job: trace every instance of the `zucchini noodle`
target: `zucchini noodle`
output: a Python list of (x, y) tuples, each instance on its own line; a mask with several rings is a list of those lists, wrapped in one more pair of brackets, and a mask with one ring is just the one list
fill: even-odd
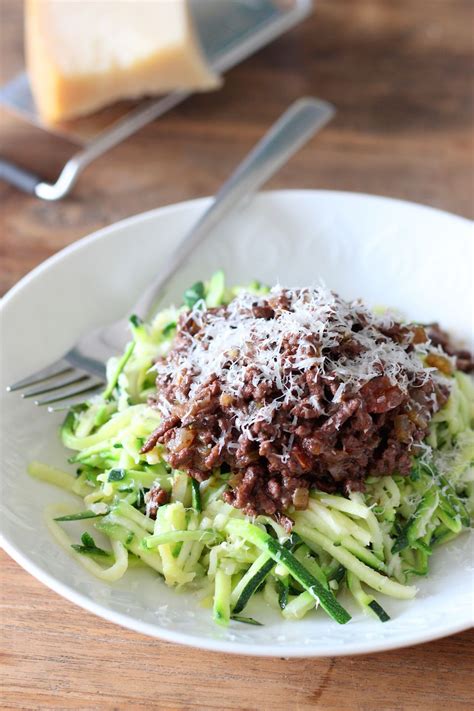
[(71, 546), (71, 539), (64, 530), (54, 519), (58, 517), (73, 513), (69, 507), (61, 504), (54, 504), (47, 507), (44, 512), (46, 524), (48, 529), (59, 545), (63, 548), (85, 568), (91, 573), (100, 579), (109, 582), (115, 582), (123, 577), (128, 567), (128, 551), (125, 545), (117, 541), (111, 541), (112, 550), (116, 561), (108, 568), (103, 568), (93, 560), (75, 551)]
[[(146, 454), (141, 453), (144, 443), (160, 423), (160, 415), (146, 403), (155, 390), (154, 360), (170, 351), (180, 315), (198, 301), (210, 308), (229, 302), (241, 289), (227, 289), (222, 272), (217, 272), (208, 283), (198, 282), (185, 292), (183, 307), (164, 309), (147, 325), (134, 316), (130, 320), (131, 340), (121, 357), (112, 358), (107, 366), (107, 383), (104, 393), (69, 411), (61, 430), (62, 442), (72, 453), (69, 460), (76, 471), (76, 476), (34, 461), (29, 467), (30, 476), (75, 494), (83, 504), (82, 510), (64, 505), (49, 506), (45, 513), (47, 526), (56, 542), (89, 572), (110, 584), (124, 576), (130, 564), (140, 562), (172, 587), (196, 590), (207, 599), (212, 590), (212, 615), (217, 624), (241, 623), (260, 624), (247, 615), (247, 606), (257, 595), (288, 620), (298, 620), (320, 609), (342, 625), (351, 619), (338, 594), (345, 589), (362, 611), (385, 623), (390, 617), (373, 595), (372, 591), (400, 600), (412, 600), (417, 592), (412, 578), (428, 574), (429, 560), (438, 546), (457, 537), (469, 528), (474, 510), (474, 387), (472, 379), (460, 372), (453, 373), (450, 400), (432, 419), (429, 434), (408, 476), (367, 477), (365, 491), (344, 496), (312, 490), (304, 511), (287, 510), (294, 523), (291, 535), (275, 520), (266, 516), (248, 517), (222, 500), (231, 475), (217, 468), (208, 479), (200, 483), (168, 465), (163, 445), (158, 444)], [(110, 551), (101, 550), (86, 531), (80, 545), (67, 534), (68, 522), (86, 519), (110, 544)], [(246, 289), (260, 295), (268, 290), (255, 281)], [(161, 491), (162, 501), (153, 508), (152, 491)]]
[(31, 462), (28, 468), (28, 472), (32, 477), (49, 483), (66, 490), (73, 492), (76, 481), (70, 474), (41, 463), (39, 462)]

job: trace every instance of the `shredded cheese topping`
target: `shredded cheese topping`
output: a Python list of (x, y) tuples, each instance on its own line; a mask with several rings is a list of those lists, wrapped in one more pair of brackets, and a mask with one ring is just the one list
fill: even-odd
[[(248, 384), (256, 390), (262, 383), (271, 385), (276, 394), (269, 402), (251, 402), (246, 411), (235, 408), (236, 426), (248, 434), (250, 426), (259, 421), (271, 422), (275, 413), (283, 404), (297, 404), (302, 394), (301, 375), (311, 371), (312, 379), (321, 376), (339, 383), (332, 401), (337, 404), (347, 394), (353, 394), (371, 379), (383, 375), (404, 392), (412, 385), (424, 383), (428, 377), (440, 377), (436, 369), (423, 366), (422, 357), (434, 350), (429, 342), (418, 344), (400, 343), (385, 333), (397, 323), (389, 312), (377, 316), (359, 301), (347, 302), (325, 287), (288, 289), (277, 286), (263, 296), (243, 291), (225, 307), (205, 310), (203, 302), (198, 302), (188, 314), (179, 334), (180, 343), (168, 359), (157, 362), (156, 369), (159, 375), (169, 383), (179, 384), (185, 378), (190, 379), (190, 389), (186, 395), (177, 391), (182, 405), (192, 400), (203, 385), (218, 377), (222, 393), (237, 399)], [(166, 417), (170, 412), (170, 404), (162, 396), (156, 403)], [(344, 344), (351, 342), (353, 351), (344, 356)], [(270, 308), (270, 316), (264, 312)]]

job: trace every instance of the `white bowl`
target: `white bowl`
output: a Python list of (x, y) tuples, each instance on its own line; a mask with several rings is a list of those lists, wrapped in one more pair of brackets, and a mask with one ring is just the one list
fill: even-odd
[[(3, 454), (1, 520), (4, 548), (25, 569), (61, 595), (104, 618), (146, 634), (207, 649), (256, 655), (293, 656), (321, 656), (365, 653), (418, 643), (463, 630), (472, 624), (472, 539), (467, 534), (432, 555), (430, 576), (418, 580), (419, 594), (413, 602), (382, 601), (393, 618), (384, 625), (360, 614), (348, 604), (355, 616), (349, 624), (340, 627), (320, 611), (299, 622), (284, 621), (262, 603), (254, 602), (251, 611), (265, 626), (254, 627), (235, 622), (225, 631), (213, 624), (209, 610), (200, 608), (192, 594), (173, 592), (149, 571), (131, 571), (115, 585), (104, 584), (82, 569), (51, 539), (41, 516), (47, 503), (64, 501), (68, 495), (46, 484), (29, 479), (25, 469), (33, 458), (65, 468), (66, 454), (56, 433), (61, 417), (51, 416), (13, 394), (5, 394), (5, 385), (57, 359), (84, 330), (127, 314), (132, 303), (208, 203), (204, 199), (166, 207), (127, 219), (78, 242), (52, 257), (17, 284), (3, 300), (1, 311), (4, 338), (1, 393)], [(185, 287), (223, 266), (231, 283), (245, 283), (253, 278), (290, 285), (314, 284), (320, 279), (346, 297), (362, 297), (370, 304), (389, 304), (415, 320), (438, 320), (459, 337), (470, 337), (470, 285), (474, 240), (468, 220), (414, 204), (370, 196), (319, 191), (283, 191), (259, 195), (213, 236), (176, 280), (173, 296), (177, 301)]]

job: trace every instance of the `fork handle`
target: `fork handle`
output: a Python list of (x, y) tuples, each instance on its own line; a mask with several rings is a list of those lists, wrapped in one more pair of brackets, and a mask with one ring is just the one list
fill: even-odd
[(186, 264), (194, 251), (220, 222), (246, 198), (254, 193), (300, 148), (320, 129), (331, 119), (335, 112), (334, 106), (324, 101), (308, 97), (299, 99), (289, 107), (239, 165), (230, 177), (219, 190), (211, 204), (188, 234), (179, 244), (165, 267), (136, 303), (132, 312), (148, 321), (155, 313), (166, 292), (172, 278), (181, 267)]

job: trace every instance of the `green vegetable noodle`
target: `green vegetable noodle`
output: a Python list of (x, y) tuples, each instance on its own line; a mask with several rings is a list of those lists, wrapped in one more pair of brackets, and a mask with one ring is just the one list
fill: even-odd
[[(248, 515), (231, 505), (228, 493), (236, 475), (228, 466), (215, 467), (208, 478), (195, 478), (170, 465), (166, 445), (143, 446), (161, 423), (161, 415), (150, 399), (156, 392), (154, 363), (168, 356), (177, 331), (191, 309), (196, 313), (218, 309), (243, 292), (242, 288), (229, 289), (220, 270), (208, 282), (198, 281), (185, 291), (181, 307), (161, 310), (149, 324), (132, 315), (129, 321), (131, 338), (122, 355), (107, 363), (107, 383), (103, 393), (70, 410), (60, 431), (75, 475), (34, 461), (28, 469), (32, 477), (63, 489), (71, 504), (49, 506), (45, 516), (52, 535), (70, 554), (75, 562), (110, 584), (128, 573), (129, 562), (147, 568), (156, 582), (156, 600), (163, 583), (179, 590), (197, 591), (207, 600), (214, 621), (221, 626), (245, 624), (260, 626), (259, 609), (295, 622), (309, 615), (328, 615), (336, 624), (345, 625), (357, 611), (372, 617), (375, 624), (390, 622), (390, 599), (410, 600), (417, 594), (413, 581), (429, 573), (430, 561), (439, 547), (470, 529), (474, 507), (474, 386), (471, 377), (455, 370), (447, 378), (450, 396), (430, 421), (428, 435), (421, 446), (413, 449), (411, 475), (372, 476), (367, 472), (364, 490), (346, 495), (310, 489), (302, 506), (290, 505), (282, 516)], [(268, 294), (268, 288), (255, 281), (246, 290), (255, 295)]]

